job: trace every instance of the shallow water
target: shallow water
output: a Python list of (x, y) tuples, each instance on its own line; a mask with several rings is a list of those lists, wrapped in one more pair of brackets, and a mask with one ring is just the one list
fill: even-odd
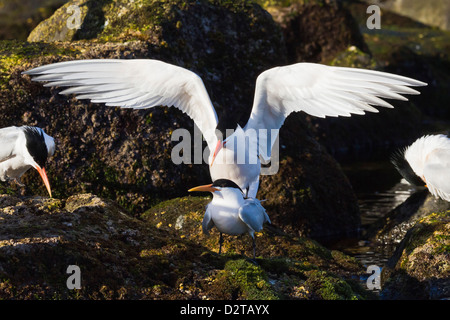
[[(328, 248), (339, 250), (357, 259), (366, 267), (373, 265), (383, 268), (395, 250), (395, 246), (385, 246), (376, 245), (364, 239), (364, 231), (373, 223), (384, 216), (406, 200), (415, 190), (412, 186), (407, 183), (401, 177), (389, 161), (361, 161), (355, 163), (347, 164), (343, 164), (342, 168), (349, 179), (357, 196), (361, 214), (361, 229), (358, 237), (342, 240), (329, 245)], [(361, 281), (365, 283), (370, 274), (368, 272), (367, 276), (360, 278)], [(375, 293), (380, 293), (376, 289)]]

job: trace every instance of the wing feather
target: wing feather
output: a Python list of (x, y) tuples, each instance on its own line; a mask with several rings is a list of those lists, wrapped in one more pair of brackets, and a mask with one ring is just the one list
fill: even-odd
[(239, 216), (242, 221), (250, 228), (256, 232), (261, 231), (265, 222), (271, 223), (269, 218), (264, 207), (261, 205), (259, 200), (251, 198), (246, 200), (245, 204), (240, 208), (239, 212)]
[(107, 106), (141, 109), (159, 106), (175, 106), (191, 117), (204, 135), (210, 148), (214, 148), (216, 138), (214, 134), (204, 134), (214, 131), (217, 125), (218, 118), (205, 87), (201, 78), (192, 71), (157, 60), (145, 59), (122, 60), (118, 59), (94, 59), (63, 62), (38, 67), (24, 72), (32, 76), (34, 81), (47, 82), (45, 86), (69, 87), (59, 93), (64, 94), (75, 94), (77, 99), (88, 99), (95, 103), (103, 103)]
[[(351, 68), (338, 67), (309, 63), (298, 63), (292, 65), (273, 68), (265, 71), (257, 77), (254, 101), (251, 114), (248, 122), (244, 129), (280, 129), (286, 118), (293, 112), (302, 111), (315, 117), (340, 116), (350, 116), (354, 114), (362, 115), (366, 112), (379, 112), (374, 106), (393, 108), (391, 104), (383, 100), (383, 98), (408, 101), (402, 94), (420, 94), (408, 86), (424, 86), (426, 83), (406, 77), (379, 71)], [(267, 162), (270, 158), (270, 153), (261, 151), (268, 147), (272, 148), (275, 139), (271, 139), (270, 145), (267, 144), (269, 138), (259, 135), (260, 154)]]

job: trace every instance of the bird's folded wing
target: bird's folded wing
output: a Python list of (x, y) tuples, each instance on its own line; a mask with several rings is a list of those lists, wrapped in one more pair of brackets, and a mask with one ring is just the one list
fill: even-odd
[(214, 223), (211, 217), (211, 213), (208, 209), (209, 205), (206, 207), (206, 211), (202, 222), (202, 230), (204, 234), (209, 234), (209, 230), (214, 226)]
[(56, 63), (39, 67), (29, 70), (23, 73), (35, 76), (32, 80), (49, 82), (44, 86), (71, 87), (61, 92), (61, 94), (75, 94), (78, 99), (88, 99), (95, 103), (104, 103), (108, 106), (139, 109), (160, 106), (174, 106), (189, 115), (202, 132), (211, 148), (215, 146), (215, 136), (214, 131), (217, 125), (217, 116), (201, 78), (192, 71), (157, 60), (141, 59), (122, 60), (118, 59), (94, 59), (92, 60), (80, 60)]
[(1, 143), (0, 150), (0, 163), (6, 161), (15, 157), (16, 156), (15, 152), (15, 148), (17, 140), (19, 136), (20, 130), (18, 127), (6, 127), (8, 128), (4, 128), (0, 129), (0, 139)]
[(255, 199), (247, 199), (245, 204), (241, 207), (239, 211), (239, 215), (240, 219), (252, 229), (257, 232), (261, 231), (265, 222), (270, 222), (269, 218), (267, 215), (266, 211), (262, 205), (261, 205), (259, 200)]
[[(402, 94), (419, 94), (419, 92), (408, 87), (411, 86), (422, 86), (426, 83), (402, 76), (371, 70), (352, 68), (336, 67), (310, 63), (298, 63), (292, 65), (273, 68), (261, 73), (257, 79), (256, 84), (254, 102), (250, 117), (245, 129), (269, 129), (279, 130), (288, 115), (296, 111), (303, 111), (308, 114), (318, 117), (336, 116), (350, 116), (354, 114), (363, 114), (367, 112), (379, 112), (374, 106), (393, 108), (393, 106), (380, 98), (407, 100)], [(262, 136), (259, 143), (261, 156), (267, 161), (270, 157), (271, 149), (276, 138), (272, 136), (267, 140)]]
[(446, 149), (436, 149), (428, 156), (427, 161), (424, 167), (423, 175), (424, 175), (426, 184), (429, 190), (434, 196), (439, 197), (447, 201), (450, 201), (450, 150)]

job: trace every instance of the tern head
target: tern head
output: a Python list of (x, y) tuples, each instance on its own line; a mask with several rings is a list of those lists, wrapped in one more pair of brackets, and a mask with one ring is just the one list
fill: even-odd
[(216, 194), (220, 194), (223, 192), (231, 191), (235, 193), (240, 193), (244, 198), (244, 194), (241, 188), (234, 182), (230, 180), (226, 179), (217, 179), (211, 184), (199, 186), (188, 190), (188, 192), (198, 191), (209, 192), (213, 193), (213, 195)]
[(53, 155), (55, 148), (55, 146), (53, 138), (47, 135), (41, 128), (33, 127), (24, 127), (24, 131), (26, 142), (26, 148), (30, 156), (26, 161), (38, 171), (46, 187), (51, 198), (52, 196), (51, 189), (47, 175), (45, 170), (45, 166), (47, 159), (49, 155)]
[(446, 149), (450, 148), (450, 140), (446, 135), (440, 134), (438, 135), (426, 135), (418, 139), (408, 147), (398, 151), (391, 157), (391, 161), (403, 177), (410, 183), (418, 186), (422, 186), (426, 185), (426, 180), (424, 176), (424, 170), (425, 164), (429, 156), (434, 150), (442, 148)]
[(393, 164), (397, 170), (406, 181), (413, 185), (420, 186), (424, 186), (425, 182), (415, 173), (405, 156), (405, 151), (408, 149), (406, 148), (395, 151), (392, 155), (391, 158), (392, 165)]

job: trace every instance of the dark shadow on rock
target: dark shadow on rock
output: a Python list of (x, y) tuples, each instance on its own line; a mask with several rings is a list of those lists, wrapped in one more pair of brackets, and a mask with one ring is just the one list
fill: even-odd
[(112, 0), (99, 1), (92, 0), (88, 1), (84, 4), (88, 8), (87, 13), (82, 23), (81, 28), (77, 30), (76, 34), (74, 36), (74, 40), (86, 40), (95, 38), (102, 32), (105, 25), (105, 15), (103, 9), (105, 6), (112, 2)]
[(428, 298), (428, 297), (425, 291), (425, 285), (417, 279), (409, 275), (405, 272), (401, 271), (396, 273), (393, 277), (390, 276), (393, 270), (385, 268), (382, 274), (382, 279), (389, 279), (384, 283), (382, 283), (382, 290), (379, 297), (383, 300), (424, 300)]

